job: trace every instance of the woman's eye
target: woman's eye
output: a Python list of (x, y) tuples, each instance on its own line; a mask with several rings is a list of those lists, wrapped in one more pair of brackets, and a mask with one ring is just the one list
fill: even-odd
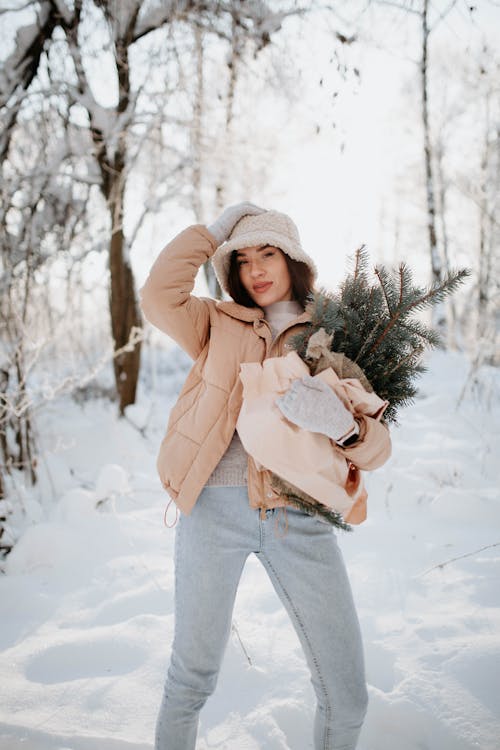
[(264, 257), (273, 257), (275, 253), (273, 251), (269, 251), (264, 254)]
[(239, 259), (238, 262), (238, 266), (241, 266), (247, 263), (247, 261), (243, 259)]

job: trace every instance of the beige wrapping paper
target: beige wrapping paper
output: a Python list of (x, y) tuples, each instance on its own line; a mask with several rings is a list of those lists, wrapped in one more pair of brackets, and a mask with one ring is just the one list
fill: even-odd
[[(352, 465), (343, 454), (327, 436), (305, 430), (289, 422), (274, 403), (278, 397), (284, 394), (294, 380), (309, 374), (308, 368), (295, 351), (283, 357), (270, 358), (261, 363), (245, 363), (241, 365), (240, 376), (243, 386), (243, 402), (237, 424), (237, 429), (244, 448), (260, 466), (266, 468), (320, 502), (347, 517), (352, 506), (367, 497), (360, 471), (356, 481), (352, 481)], [(316, 376), (330, 385), (354, 415), (364, 415), (380, 418), (387, 404), (374, 393), (367, 392), (356, 378), (340, 379), (332, 369), (328, 368)]]

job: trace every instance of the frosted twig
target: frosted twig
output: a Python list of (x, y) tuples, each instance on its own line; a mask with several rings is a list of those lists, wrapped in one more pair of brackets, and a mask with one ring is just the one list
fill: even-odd
[(426, 575), (430, 572), (437, 569), (441, 569), (450, 564), (454, 562), (468, 557), (473, 556), (485, 550), (499, 546), (500, 546), (500, 542), (496, 542), (473, 551), (460, 555), (438, 564), (420, 573), (417, 577), (422, 577)]
[(235, 634), (239, 642), (243, 652), (247, 661), (250, 666), (253, 666), (251, 659), (243, 643), (241, 638), (236, 624), (234, 620), (232, 622), (231, 628), (232, 630)]
[[(54, 385), (44, 384), (41, 390), (43, 400), (37, 404), (34, 398), (30, 398), (26, 392), (22, 394), (22, 398), (17, 403), (13, 403), (7, 396), (7, 394), (0, 394), (0, 404), (4, 403), (4, 409), (19, 418), (30, 408), (38, 408), (41, 404), (54, 399), (60, 394), (71, 391), (76, 388), (85, 386), (94, 379), (99, 372), (112, 360), (124, 352), (132, 352), (136, 344), (144, 339), (144, 329), (133, 325), (130, 332), (129, 339), (124, 346), (109, 353), (105, 353), (94, 365), (91, 370), (83, 375), (74, 375), (68, 376), (58, 383)], [(38, 349), (36, 353), (37, 359), (41, 350)]]

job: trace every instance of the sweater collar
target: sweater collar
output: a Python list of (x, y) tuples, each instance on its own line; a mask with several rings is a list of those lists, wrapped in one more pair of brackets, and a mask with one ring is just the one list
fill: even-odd
[(303, 309), (299, 302), (295, 300), (285, 300), (276, 302), (264, 307), (264, 311), (266, 319), (271, 319), (278, 316), (284, 316), (291, 315), (299, 316), (303, 311)]

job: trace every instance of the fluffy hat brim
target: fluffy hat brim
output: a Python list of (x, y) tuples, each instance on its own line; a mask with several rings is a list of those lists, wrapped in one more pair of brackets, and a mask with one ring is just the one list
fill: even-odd
[[(265, 216), (267, 220), (276, 217), (277, 222), (280, 227), (279, 231), (269, 226), (243, 229), (241, 222), (237, 224), (231, 236), (222, 244), (218, 247), (212, 258), (213, 267), (222, 289), (228, 293), (228, 280), (230, 265), (231, 253), (235, 250), (261, 245), (270, 245), (278, 248), (294, 260), (305, 263), (311, 270), (315, 279), (317, 275), (317, 269), (312, 259), (302, 249), (296, 228), (289, 217), (279, 213), (268, 211)], [(258, 221), (259, 217), (251, 217), (254, 222)], [(291, 227), (295, 236), (290, 235)]]

